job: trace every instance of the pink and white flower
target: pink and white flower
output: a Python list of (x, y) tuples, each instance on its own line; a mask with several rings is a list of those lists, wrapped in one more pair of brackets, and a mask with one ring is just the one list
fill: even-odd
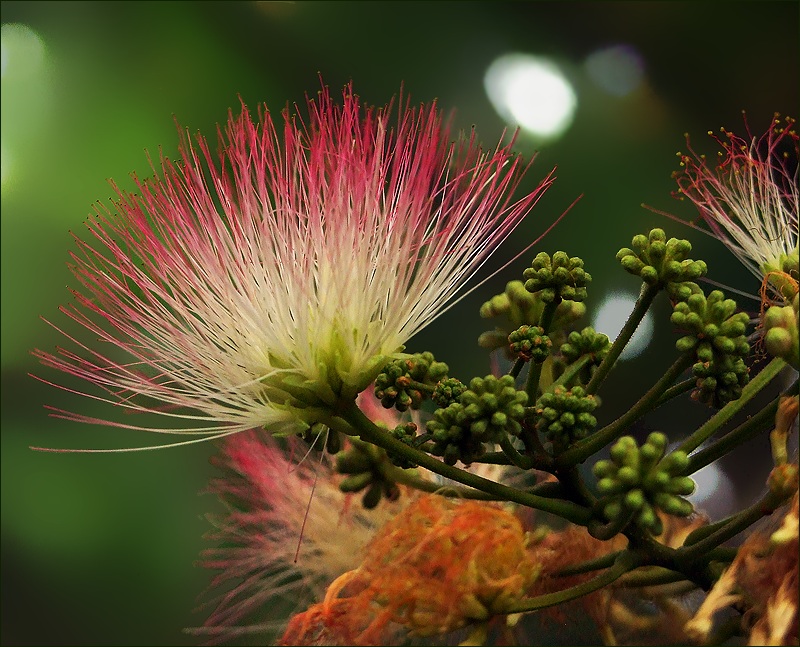
[[(402, 99), (381, 109), (365, 107), (347, 86), (341, 106), (335, 104), (326, 88), (308, 102), (308, 119), (284, 111), (282, 133), (265, 107), (255, 124), (245, 106), (219, 133), (220, 151), (216, 162), (205, 139), (183, 141), (178, 164), (163, 157), (153, 179), (136, 180), (138, 194), (117, 190), (113, 210), (99, 205), (87, 224), (91, 237), (78, 242), (71, 268), (83, 287), (62, 311), (100, 342), (87, 344), (66, 333), (78, 350), (35, 351), (42, 362), (100, 388), (77, 392), (128, 411), (156, 415), (153, 423), (134, 425), (55, 410), (55, 414), (72, 420), (154, 431), (198, 435), (197, 441), (259, 427), (314, 422), (337, 400), (352, 397), (367, 386), (386, 359), (451, 305), (455, 295), (524, 217), (553, 180), (552, 172), (529, 194), (515, 202), (510, 197), (527, 169), (508, 144), (483, 152), (471, 136), (453, 143), (435, 103), (412, 108)], [(184, 427), (172, 430), (160, 416), (179, 419)]]
[(798, 218), (800, 199), (798, 184), (798, 134), (793, 130), (794, 120), (788, 117), (782, 121), (776, 114), (767, 133), (755, 138), (745, 120), (746, 139), (723, 128), (721, 137), (709, 131), (709, 135), (723, 148), (713, 169), (704, 155), (696, 153), (686, 136), (689, 154), (679, 153), (682, 169), (674, 174), (679, 187), (676, 197), (688, 199), (696, 206), (713, 235), (723, 242), (752, 273), (762, 281), (769, 272), (781, 270), (784, 258), (798, 254)]

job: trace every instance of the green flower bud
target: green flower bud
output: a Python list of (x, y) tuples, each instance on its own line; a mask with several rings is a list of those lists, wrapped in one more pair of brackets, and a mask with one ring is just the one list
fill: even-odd
[(688, 241), (672, 238), (667, 241), (664, 231), (660, 229), (652, 229), (648, 236), (636, 235), (632, 241), (632, 248), (621, 248), (616, 257), (624, 269), (630, 273), (638, 276), (649, 285), (667, 289), (673, 297), (679, 294), (687, 297), (693, 292), (691, 287), (681, 285), (703, 276), (708, 269), (703, 261), (694, 261), (687, 258), (692, 246)]
[(382, 484), (377, 482), (372, 484), (362, 497), (362, 504), (365, 509), (374, 509), (380, 502), (383, 492), (383, 488)]
[(524, 271), (523, 275), (526, 280), (525, 289), (532, 293), (541, 293), (540, 297), (546, 304), (558, 300), (569, 300), (579, 302), (585, 300), (587, 294), (586, 287), (591, 281), (591, 275), (583, 270), (583, 261), (577, 257), (570, 258), (565, 252), (558, 251), (551, 257), (544, 252), (539, 253), (534, 259), (530, 267)]
[(433, 391), (434, 385), (446, 376), (449, 369), (446, 363), (435, 361), (434, 356), (429, 351), (400, 359), (394, 360), (385, 366), (375, 379), (375, 394), (385, 408), (395, 408), (402, 412), (409, 408), (418, 409), (427, 395)]
[(622, 510), (637, 513), (633, 521), (641, 528), (655, 534), (662, 532), (663, 526), (656, 512), (657, 508), (669, 515), (685, 516), (693, 512), (691, 503), (681, 497), (694, 491), (694, 482), (680, 473), (688, 467), (688, 459), (685, 452), (677, 451), (664, 457), (667, 439), (662, 433), (650, 433), (646, 442), (640, 448), (632, 437), (622, 437), (611, 447), (611, 460), (598, 461), (593, 470), (598, 480), (597, 488), (599, 497), (598, 502), (608, 520), (614, 520)]
[(361, 451), (354, 449), (336, 454), (336, 471), (342, 474), (358, 474), (369, 471), (373, 468), (374, 462), (371, 457)]
[(586, 327), (581, 332), (573, 331), (568, 335), (567, 342), (560, 347), (560, 352), (568, 364), (572, 363), (585, 356), (589, 356), (591, 360), (580, 372), (576, 379), (582, 384), (587, 384), (590, 380), (593, 373), (607, 355), (611, 347), (611, 342), (605, 334), (596, 332), (592, 327)]
[(627, 492), (624, 497), (624, 507), (630, 510), (638, 510), (643, 507), (645, 503), (645, 499), (644, 495), (640, 489), (634, 489)]
[(742, 388), (749, 382), (748, 370), (743, 360), (750, 352), (745, 333), (749, 318), (746, 313), (736, 313), (736, 302), (725, 298), (721, 291), (715, 289), (706, 297), (702, 291), (696, 292), (684, 300), (675, 304), (671, 319), (674, 324), (691, 333), (679, 339), (675, 347), (682, 352), (694, 352), (698, 362), (693, 366), (693, 374), (698, 377), (697, 388), (692, 395), (696, 399), (720, 407), (740, 396)]
[(519, 328), (510, 334), (508, 338), (511, 352), (526, 361), (532, 361), (536, 363), (541, 363), (545, 361), (549, 355), (552, 344), (551, 339), (546, 335), (541, 327), (524, 325)]
[(617, 480), (612, 478), (603, 478), (598, 481), (597, 488), (599, 493), (607, 495), (610, 494), (616, 494), (622, 491), (623, 487), (621, 483)]
[(563, 386), (559, 385), (551, 392), (546, 392), (538, 399), (534, 408), (535, 415), (534, 422), (537, 429), (545, 434), (548, 439), (553, 443), (553, 447), (556, 452), (561, 452), (574, 442), (588, 436), (594, 429), (597, 423), (596, 419), (590, 412), (596, 408), (598, 403), (596, 396), (588, 395), (582, 387), (576, 386), (568, 390)]
[(340, 482), (339, 489), (343, 492), (347, 493), (360, 491), (369, 485), (373, 482), (373, 476), (372, 472), (366, 472), (346, 477)]
[(445, 407), (458, 400), (467, 388), (462, 382), (454, 378), (446, 378), (438, 382), (435, 387), (432, 396), (432, 400), (440, 407)]
[[(509, 345), (509, 335), (524, 325), (533, 326), (539, 323), (545, 304), (541, 293), (532, 294), (526, 290), (522, 281), (512, 281), (507, 284), (504, 294), (494, 296), (482, 306), (480, 312), (483, 318), (503, 317), (503, 320), (495, 330), (483, 332), (479, 337), (478, 342), (481, 347), (493, 350), (503, 348), (509, 359), (515, 359), (518, 355)], [(585, 314), (585, 306), (581, 303), (564, 300), (559, 303), (552, 321), (550, 335), (552, 343), (558, 346), (561, 342), (560, 332)], [(557, 339), (552, 339), (553, 333), (557, 333)]]
[(470, 381), (470, 388), (460, 394), (458, 401), (436, 411), (432, 420), (428, 421), (427, 428), (434, 442), (433, 454), (443, 456), (446, 460), (460, 460), (465, 463), (471, 463), (485, 451), (484, 443), (497, 443), (509, 436), (518, 436), (522, 429), (521, 422), (525, 414), (526, 393), (517, 390), (512, 376), (497, 378), (491, 375), (484, 378), (475, 378)]
[(637, 470), (629, 466), (620, 468), (617, 474), (617, 478), (623, 486), (631, 487), (638, 484), (640, 476)]
[(659, 536), (663, 531), (663, 524), (652, 506), (645, 504), (637, 517), (636, 522), (640, 527), (650, 531), (654, 535)]
[(616, 473), (617, 469), (613, 461), (605, 460), (599, 460), (594, 466), (593, 470), (597, 478), (601, 479), (612, 474)]

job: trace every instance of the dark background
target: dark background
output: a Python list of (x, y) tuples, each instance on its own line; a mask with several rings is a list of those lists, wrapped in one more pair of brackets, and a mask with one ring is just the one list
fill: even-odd
[[(495, 145), (505, 126), (486, 97), (483, 74), (494, 58), (509, 52), (536, 53), (560, 64), (579, 97), (574, 123), (560, 139), (542, 144), (523, 134), (516, 147), (526, 157), (541, 149), (524, 186), (530, 189), (557, 163), (559, 180), (490, 265), (496, 267), (526, 246), (581, 193), (582, 201), (534, 252), (564, 250), (583, 257), (594, 278), (589, 308), (613, 289), (636, 295), (637, 283), (617, 267), (613, 255), (635, 235), (657, 225), (695, 242), (695, 254), (709, 261), (711, 277), (755, 294), (759, 284), (717, 243), (640, 207), (642, 202), (691, 218), (690, 207), (669, 197), (685, 130), (703, 147), (708, 129), (740, 128), (743, 108), (755, 130), (763, 131), (774, 111), (798, 115), (798, 2), (737, 3), (633, 2), (156, 2), (3, 2), (2, 166), (2, 644), (156, 645), (197, 643), (180, 629), (201, 624), (204, 616), (192, 610), (210, 575), (193, 565), (208, 527), (202, 515), (217, 508), (211, 496), (197, 497), (214, 471), (208, 464), (212, 445), (121, 455), (57, 455), (31, 452), (28, 445), (67, 447), (127, 447), (145, 444), (140, 436), (49, 419), (42, 406), (49, 403), (90, 413), (92, 407), (30, 378), (28, 372), (52, 378), (28, 354), (32, 348), (52, 349), (59, 337), (39, 316), (62, 322), (56, 307), (70, 298), (64, 286), (73, 282), (65, 266), (71, 229), (79, 233), (93, 202), (111, 196), (106, 177), (130, 188), (129, 172), (149, 172), (144, 149), (175, 154), (177, 138), (173, 118), (210, 136), (240, 95), (252, 108), (264, 101), (275, 111), (319, 89), (318, 74), (335, 90), (351, 80), (364, 101), (382, 105), (402, 87), (418, 102), (436, 98), (461, 129), (475, 126), (485, 145)], [(473, 342), (486, 325), (476, 316), (479, 305), (525, 269), (525, 258), (471, 294), (410, 343), (411, 351), (432, 350), (461, 378), (486, 371), (486, 358)], [(655, 343), (639, 358), (620, 365), (612, 389), (604, 393), (608, 415), (629, 404), (643, 381), (657, 376), (668, 366), (673, 342), (665, 303), (656, 308)], [(599, 47), (625, 43), (638, 51), (644, 63), (644, 82), (626, 97), (607, 94), (589, 80), (582, 62)], [(681, 433), (680, 424), (701, 420), (709, 411), (687, 404), (680, 414), (667, 412), (662, 423), (672, 435)], [(743, 493), (764, 483), (762, 473), (751, 482), (736, 481)], [(765, 459), (769, 451), (762, 442), (750, 450)], [(36, 36), (20, 51), (18, 35)]]

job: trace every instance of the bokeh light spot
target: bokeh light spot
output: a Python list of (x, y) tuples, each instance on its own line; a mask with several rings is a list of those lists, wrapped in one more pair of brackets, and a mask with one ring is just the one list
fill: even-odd
[(644, 63), (640, 54), (630, 45), (620, 44), (599, 49), (590, 54), (585, 60), (584, 64), (587, 74), (595, 84), (608, 93), (615, 96), (624, 96), (632, 92), (641, 85), (644, 78)]
[(39, 35), (29, 27), (23, 24), (10, 23), (3, 24), (0, 33), (1, 65), (1, 72), (3, 80), (8, 76), (23, 78), (32, 73), (36, 73), (41, 67), (45, 58), (45, 44)]
[(737, 506), (737, 499), (733, 482), (723, 469), (716, 463), (711, 463), (691, 475), (697, 486), (695, 492), (687, 497), (697, 509), (707, 514), (713, 520), (723, 518), (733, 512)]
[(2, 24), (0, 32), (0, 47), (2, 55), (2, 109), (0, 113), (0, 122), (2, 126), (2, 152), (0, 186), (4, 192), (15, 186), (23, 173), (22, 169), (26, 164), (26, 155), (29, 167), (34, 142), (42, 137), (44, 119), (49, 102), (49, 78), (47, 72), (47, 60), (45, 43), (39, 35), (27, 25), (16, 23)]
[[(593, 327), (599, 332), (606, 334), (613, 341), (618, 336), (635, 304), (636, 297), (623, 293), (611, 293), (601, 303), (594, 318)], [(619, 359), (624, 360), (631, 359), (641, 354), (651, 340), (654, 327), (651, 313), (647, 312)]]
[(577, 97), (571, 84), (557, 65), (549, 59), (526, 54), (517, 53), (502, 56), (494, 61), (487, 70), (484, 79), (484, 85), (488, 96), (497, 113), (510, 125), (519, 126), (529, 133), (542, 139), (554, 139), (562, 135), (572, 123), (577, 103)]

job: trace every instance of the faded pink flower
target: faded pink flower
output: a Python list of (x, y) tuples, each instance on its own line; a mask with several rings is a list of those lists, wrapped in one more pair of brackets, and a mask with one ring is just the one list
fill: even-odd
[[(472, 137), (452, 143), (435, 103), (412, 108), (403, 99), (382, 109), (365, 107), (347, 86), (341, 106), (333, 103), (327, 88), (308, 101), (308, 119), (284, 111), (281, 137), (268, 109), (261, 109), (256, 124), (245, 107), (219, 133), (218, 166), (204, 138), (183, 141), (178, 164), (163, 157), (155, 178), (137, 181), (138, 195), (118, 189), (113, 211), (100, 205), (88, 223), (90, 242), (78, 238), (71, 268), (83, 287), (63, 312), (101, 342), (84, 343), (64, 332), (78, 350), (35, 351), (42, 362), (100, 388), (79, 393), (125, 410), (182, 420), (183, 429), (167, 432), (216, 437), (258, 427), (314, 423), (339, 399), (351, 399), (371, 382), (379, 368), (412, 337), (446, 309), (455, 295), (523, 218), (553, 180), (552, 172), (529, 194), (514, 203), (510, 196), (526, 169), (506, 144), (484, 153)], [(78, 421), (165, 432), (169, 424), (157, 418), (138, 426), (56, 410), (55, 415)]]
[(686, 137), (689, 154), (679, 153), (682, 169), (674, 174), (679, 187), (676, 197), (684, 197), (692, 202), (715, 237), (722, 241), (761, 282), (769, 272), (784, 271), (785, 258), (793, 256), (797, 266), (799, 196), (798, 179), (798, 134), (793, 130), (794, 120), (788, 117), (781, 121), (776, 113), (767, 132), (759, 138), (755, 137), (745, 120), (746, 138), (741, 137), (723, 128), (721, 136), (708, 133), (721, 147), (716, 165), (712, 168), (704, 155), (697, 154)]
[[(205, 567), (218, 570), (210, 589), (223, 590), (209, 603), (214, 607), (203, 628), (192, 631), (221, 639), (251, 633), (267, 636), (270, 632), (283, 627), (290, 612), (322, 599), (328, 585), (345, 572), (357, 567), (363, 558), (363, 551), (377, 529), (401, 511), (410, 500), (406, 495), (393, 502), (386, 500), (374, 509), (363, 509), (358, 496), (341, 492), (329, 461), (317, 462), (309, 457), (302, 461), (302, 443), (291, 444), (295, 455), (278, 445), (278, 441), (263, 430), (254, 430), (228, 438), (215, 463), (224, 470), (224, 476), (211, 482), (210, 491), (218, 496), (228, 510), (224, 516), (211, 519), (216, 528), (208, 537), (218, 545), (204, 552), (201, 563)], [(271, 622), (259, 622), (254, 618), (265, 617), (274, 608), (283, 608), (283, 613), (272, 616)]]

